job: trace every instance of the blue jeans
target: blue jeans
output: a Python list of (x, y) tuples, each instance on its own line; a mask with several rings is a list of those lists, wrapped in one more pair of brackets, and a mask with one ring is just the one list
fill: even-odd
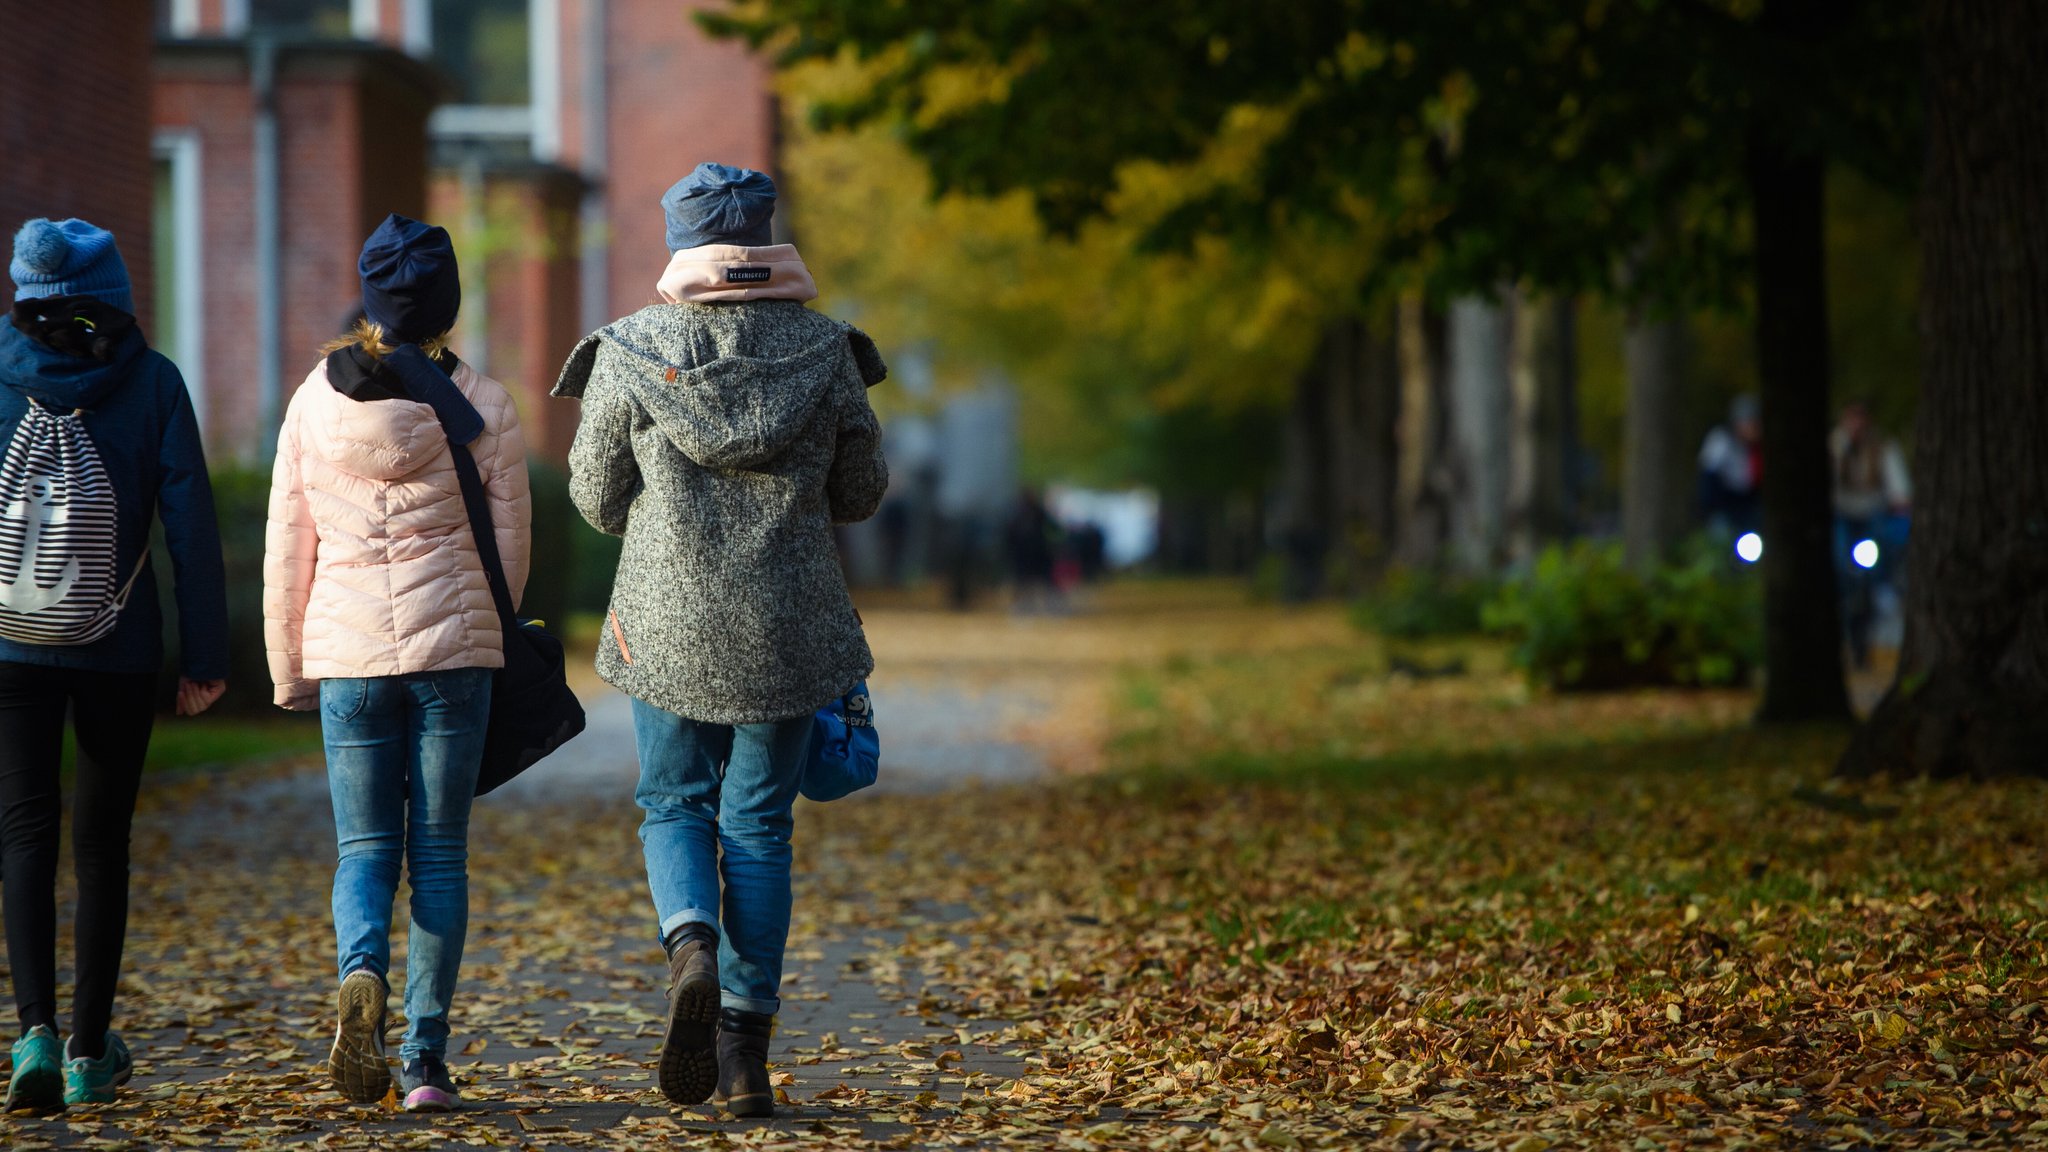
[(635, 802), (646, 812), (640, 831), (652, 897), (662, 936), (691, 921), (722, 928), (719, 958), (722, 1002), (725, 1007), (772, 1015), (779, 1010), (779, 987), (791, 910), (792, 812), (814, 723), (809, 715), (776, 722), (728, 726), (694, 721), (634, 699), (632, 706), (641, 771)]
[(321, 712), (339, 854), (332, 899), (340, 976), (365, 968), (388, 981), (390, 924), (403, 861), (409, 871), (411, 922), (404, 1007), (409, 1023), (400, 1058), (445, 1055), (450, 1005), (461, 962), (467, 926), (467, 830), (489, 717), (492, 671), (484, 668), (399, 676), (323, 680), (320, 686)]

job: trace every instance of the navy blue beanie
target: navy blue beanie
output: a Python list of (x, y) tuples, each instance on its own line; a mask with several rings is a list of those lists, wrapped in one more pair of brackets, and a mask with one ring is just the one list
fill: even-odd
[(777, 194), (774, 182), (765, 173), (706, 161), (664, 193), (661, 202), (666, 221), (666, 243), (671, 252), (715, 243), (757, 247), (772, 244), (771, 224)]
[(381, 326), (388, 341), (399, 344), (417, 344), (451, 330), (460, 308), (460, 283), (455, 253), (448, 233), (442, 227), (425, 224), (394, 213), (388, 216), (367, 239), (358, 262), (365, 318)]

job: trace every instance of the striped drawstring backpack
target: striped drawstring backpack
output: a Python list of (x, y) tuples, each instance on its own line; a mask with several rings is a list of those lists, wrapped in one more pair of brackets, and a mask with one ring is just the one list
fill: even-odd
[(84, 427), (82, 409), (58, 415), (32, 400), (0, 463), (0, 637), (23, 644), (83, 646), (111, 632), (148, 555), (146, 548), (125, 585), (116, 586), (116, 496), (100, 456)]

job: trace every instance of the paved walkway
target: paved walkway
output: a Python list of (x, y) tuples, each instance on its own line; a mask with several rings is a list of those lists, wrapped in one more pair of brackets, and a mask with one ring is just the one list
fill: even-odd
[[(119, 1020), (140, 1061), (122, 1105), (48, 1120), (0, 1116), (0, 1144), (14, 1148), (146, 1146), (474, 1146), (507, 1143), (539, 1149), (665, 1143), (681, 1129), (726, 1129), (750, 1142), (793, 1131), (886, 1142), (903, 1138), (910, 1115), (1018, 1078), (1028, 1057), (1002, 1022), (962, 1020), (937, 1010), (892, 959), (905, 922), (943, 932), (948, 910), (892, 907), (884, 917), (868, 902), (828, 899), (819, 889), (832, 864), (807, 853), (800, 832), (797, 909), (773, 1062), (786, 1103), (772, 1127), (721, 1122), (712, 1108), (672, 1109), (651, 1086), (665, 971), (651, 931), (630, 795), (637, 771), (625, 698), (601, 688), (590, 693), (590, 729), (571, 748), (479, 804), (472, 827), (472, 920), (450, 1059), (472, 1107), (453, 1120), (341, 1105), (325, 1084), (324, 1057), (332, 1025), (332, 937), (326, 906), (334, 846), (324, 773), (315, 762), (253, 780), (230, 774), (151, 787), (137, 821), (135, 905)], [(978, 780), (1012, 781), (1048, 770), (1047, 743), (1034, 741), (1068, 692), (1040, 668), (970, 675), (909, 657), (873, 682), (885, 745), (883, 785), (839, 804), (883, 803), (889, 790), (933, 791)], [(403, 907), (394, 928), (394, 972), (403, 968)]]

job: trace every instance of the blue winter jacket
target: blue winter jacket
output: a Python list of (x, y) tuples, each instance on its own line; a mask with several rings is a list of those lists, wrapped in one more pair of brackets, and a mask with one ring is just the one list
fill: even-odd
[[(225, 580), (218, 523), (197, 421), (180, 372), (167, 358), (149, 348), (140, 330), (131, 328), (108, 362), (68, 355), (42, 344), (0, 319), (0, 454), (6, 450), (32, 399), (58, 411), (85, 409), (84, 423), (117, 494), (117, 570), (126, 578), (150, 544), (152, 519), (160, 514), (173, 567), (179, 624), (182, 674), (194, 680), (224, 680), (229, 672)], [(91, 644), (71, 646), (28, 645), (0, 639), (0, 661), (114, 673), (151, 673), (163, 664), (162, 617), (152, 563), (142, 571), (113, 632)]]

